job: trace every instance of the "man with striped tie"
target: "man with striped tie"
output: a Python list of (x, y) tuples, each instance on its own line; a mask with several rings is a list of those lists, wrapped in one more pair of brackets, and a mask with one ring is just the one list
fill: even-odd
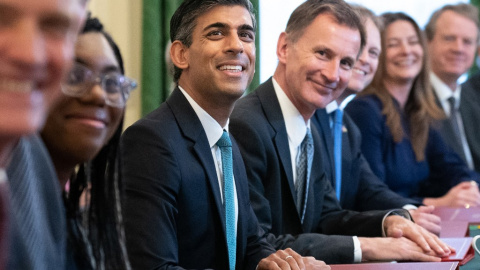
[(303, 3), (292, 13), (285, 32), (280, 35), (277, 46), (278, 65), (273, 76), (250, 94), (237, 102), (231, 117), (230, 130), (237, 140), (247, 169), (251, 202), (261, 226), (268, 234), (267, 238), (277, 249), (290, 247), (302, 255), (309, 255), (330, 263), (349, 263), (373, 260), (406, 260), (439, 261), (442, 256), (450, 253), (450, 249), (435, 236), (401, 215), (409, 216), (405, 210), (360, 212), (347, 211), (341, 208), (331, 185), (325, 176), (317, 127), (309, 122), (317, 109), (323, 108), (346, 88), (354, 64), (365, 42), (364, 28), (356, 12), (345, 1), (331, 0), (311, 0)]

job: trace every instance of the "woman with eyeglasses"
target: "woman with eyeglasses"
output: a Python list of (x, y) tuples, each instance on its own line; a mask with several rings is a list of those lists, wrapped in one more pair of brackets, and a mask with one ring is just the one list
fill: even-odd
[(96, 18), (88, 18), (85, 26), (76, 43), (75, 52), (75, 62), (62, 87), (63, 95), (51, 111), (41, 134), (51, 156), (61, 185), (64, 189), (64, 195), (69, 233), (68, 245), (69, 255), (69, 269), (130, 269), (126, 253), (121, 215), (121, 205), (120, 198), (122, 187), (120, 176), (120, 163), (117, 155), (126, 100), (136, 85), (134, 81), (124, 76), (123, 62), (119, 49), (109, 34), (105, 33), (102, 25)]
[(433, 126), (433, 121), (442, 117), (442, 113), (436, 105), (428, 76), (429, 72), (426, 45), (422, 32), (414, 20), (404, 13), (386, 13), (382, 15), (385, 26), (381, 36), (383, 50), (380, 55), (378, 69), (371, 84), (350, 103), (346, 109), (361, 131), (362, 135), (362, 152), (369, 162), (373, 172), (393, 190), (403, 196), (417, 199), (426, 205), (441, 206), (473, 206), (480, 205), (480, 194), (476, 182), (468, 180), (479, 180), (479, 175), (468, 169), (465, 163), (447, 146)]

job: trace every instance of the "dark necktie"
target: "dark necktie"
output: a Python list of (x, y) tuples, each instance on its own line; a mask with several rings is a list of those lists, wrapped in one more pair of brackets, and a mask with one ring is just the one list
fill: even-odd
[(461, 153), (468, 166), (473, 169), (473, 163), (470, 151), (468, 147), (468, 144), (464, 135), (462, 131), (463, 126), (461, 120), (461, 116), (458, 108), (456, 105), (456, 101), (455, 97), (451, 96), (452, 97), (448, 98), (448, 102), (450, 106), (450, 121), (458, 142), (459, 142), (462, 147), (463, 152)]
[(296, 207), (301, 219), (301, 223), (303, 224), (308, 196), (309, 184), (311, 169), (313, 158), (314, 151), (313, 146), (313, 140), (310, 129), (307, 128), (306, 134), (300, 146), (300, 154), (296, 166), (297, 176), (295, 184), (296, 196), (297, 194)]
[(333, 129), (334, 145), (335, 179), (335, 187), (337, 198), (340, 202), (341, 190), (341, 183), (342, 177), (341, 179), (342, 167), (342, 132), (343, 110), (338, 109), (334, 111), (333, 124)]
[(236, 262), (236, 244), (235, 221), (235, 207), (234, 203), (235, 199), (234, 189), (232, 159), (232, 145), (228, 134), (225, 129), (220, 139), (218, 140), (217, 145), (221, 149), (222, 162), (222, 166), (224, 186), (224, 200), (225, 212), (226, 232), (227, 244), (229, 260), (229, 264), (230, 270), (234, 270)]

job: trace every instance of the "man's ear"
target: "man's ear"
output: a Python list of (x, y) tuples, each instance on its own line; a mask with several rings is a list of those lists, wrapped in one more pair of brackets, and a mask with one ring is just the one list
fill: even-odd
[(286, 32), (282, 32), (279, 37), (277, 44), (277, 51), (276, 51), (279, 62), (285, 64), (287, 56), (288, 39), (287, 34)]
[(179, 40), (175, 40), (171, 45), (170, 52), (170, 56), (173, 64), (177, 67), (183, 70), (183, 69), (187, 69), (189, 65), (188, 48), (180, 41)]

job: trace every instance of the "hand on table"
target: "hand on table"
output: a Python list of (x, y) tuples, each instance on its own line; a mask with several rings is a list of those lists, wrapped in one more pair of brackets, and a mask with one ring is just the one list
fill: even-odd
[(454, 249), (444, 243), (435, 235), (429, 232), (425, 229), (416, 224), (409, 220), (397, 215), (393, 215), (386, 218), (384, 224), (384, 228), (387, 236), (396, 238), (405, 237), (415, 243), (427, 254), (431, 253), (438, 257), (443, 257), (447, 256), (452, 252), (454, 252)]
[(477, 183), (474, 181), (465, 181), (467, 182), (462, 182), (451, 188), (446, 195), (438, 198), (425, 198), (423, 202), (426, 205), (442, 206), (459, 207), (464, 207), (468, 208), (474, 206), (480, 206), (480, 192)]
[(441, 221), (440, 217), (437, 216), (433, 214), (432, 213), (435, 208), (434, 206), (421, 206), (416, 209), (409, 210), (410, 213), (415, 223), (430, 232), (436, 235), (440, 234), (441, 227), (440, 223)]
[(433, 251), (426, 252), (414, 242), (404, 237), (396, 238), (389, 237), (381, 238), (364, 238), (358, 237), (361, 244), (362, 252), (362, 261), (414, 261), (437, 262), (441, 261), (441, 258), (437, 256)]
[(257, 270), (269, 269), (273, 269), (290, 270), (288, 269), (297, 270), (311, 270), (315, 269), (320, 270), (330, 270), (331, 268), (322, 261), (317, 260), (313, 257), (303, 257), (291, 249), (289, 248), (284, 250), (280, 250), (261, 260), (257, 267)]

